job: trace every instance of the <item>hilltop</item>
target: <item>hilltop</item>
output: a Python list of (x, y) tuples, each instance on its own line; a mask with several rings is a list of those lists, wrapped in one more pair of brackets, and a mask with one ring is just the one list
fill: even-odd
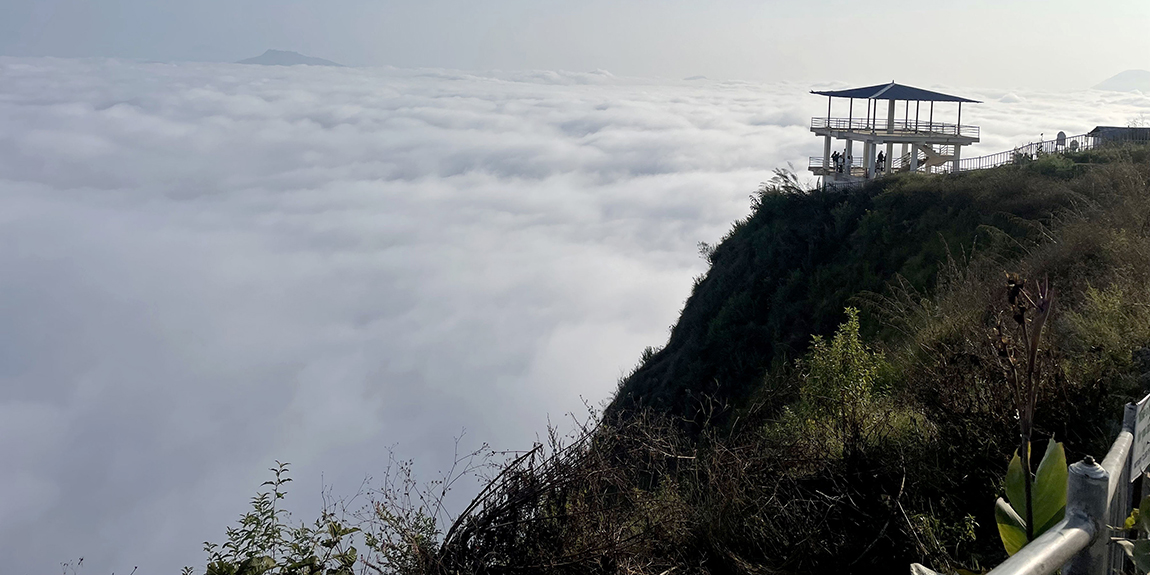
[(285, 51), (269, 49), (259, 56), (238, 61), (237, 63), (246, 64), (288, 66), (302, 65), (329, 66), (342, 67), (342, 65), (332, 61), (320, 58), (306, 56), (293, 51)]
[(1138, 91), (1146, 93), (1150, 91), (1150, 71), (1142, 70), (1126, 70), (1094, 86), (1094, 89), (1123, 92)]
[[(696, 421), (711, 400), (739, 407), (760, 391), (765, 373), (803, 356), (813, 335), (829, 336), (841, 321), (844, 306), (859, 306), (865, 294), (881, 294), (895, 281), (909, 289), (930, 293), (947, 258), (963, 258), (973, 250), (984, 252), (1003, 243), (1035, 241), (1036, 222), (1048, 222), (1083, 199), (1061, 186), (1038, 183), (1042, 176), (1008, 168), (987, 173), (970, 173), (951, 178), (908, 176), (881, 179), (859, 191), (848, 190), (804, 192), (793, 185), (764, 187), (756, 198), (751, 216), (736, 223), (721, 243), (705, 251), (711, 270), (698, 280), (665, 346), (648, 350), (639, 366), (622, 381), (608, 413), (648, 407)], [(864, 315), (863, 331), (871, 336), (882, 328), (874, 318)]]

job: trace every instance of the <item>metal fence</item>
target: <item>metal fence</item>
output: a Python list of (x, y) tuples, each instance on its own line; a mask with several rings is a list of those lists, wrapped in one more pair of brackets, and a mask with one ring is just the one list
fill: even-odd
[[(1129, 473), (1137, 406), (1128, 403), (1125, 410), (1123, 427), (1101, 465), (1089, 456), (1069, 467), (1066, 513), (1064, 519), (990, 571), (988, 575), (1051, 575), (1061, 570), (1062, 575), (1105, 575), (1127, 573), (1129, 562), (1121, 548), (1111, 542), (1111, 526), (1121, 526), (1134, 505)], [(917, 564), (911, 567), (912, 573), (928, 574), (933, 572)]]
[[(861, 159), (854, 159), (850, 167), (850, 174), (857, 177), (864, 177), (866, 169)], [(812, 156), (808, 158), (808, 170), (819, 172), (823, 169), (824, 156)], [(827, 169), (827, 173), (835, 173), (842, 174), (846, 172), (846, 163), (843, 159), (836, 163), (833, 160), (828, 162)]]
[[(1150, 137), (1138, 132), (1117, 136), (1099, 137), (1083, 134), (1030, 143), (1004, 152), (960, 160), (959, 171), (984, 169), (1011, 164), (1023, 164), (1049, 154), (1070, 153), (1088, 150), (1106, 146), (1128, 144), (1143, 144), (1150, 143)], [(946, 166), (946, 171), (950, 171), (950, 166)]]
[(1112, 141), (1093, 137), (1085, 134), (1081, 134), (1057, 139), (1035, 142), (1004, 152), (960, 160), (960, 171), (984, 169), (1010, 164), (1020, 164), (1037, 159), (1043, 155), (1088, 150)]

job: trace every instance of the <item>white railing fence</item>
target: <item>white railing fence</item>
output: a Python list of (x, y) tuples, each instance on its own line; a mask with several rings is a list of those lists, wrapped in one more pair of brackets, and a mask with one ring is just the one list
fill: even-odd
[[(1141, 132), (1132, 132), (1128, 135), (1099, 137), (1083, 134), (1030, 143), (1008, 151), (960, 160), (959, 171), (966, 171), (984, 169), (1010, 164), (1020, 164), (1037, 159), (1043, 155), (1083, 151), (1105, 146), (1128, 144), (1146, 144), (1150, 139)], [(951, 165), (940, 166), (938, 172), (950, 172)]]
[(896, 119), (891, 124), (886, 117), (870, 118), (860, 118), (856, 117), (844, 118), (834, 117), (830, 118), (825, 117), (812, 117), (810, 125), (812, 129), (827, 129), (847, 131), (894, 133), (905, 134), (929, 134), (980, 138), (980, 127), (972, 125), (963, 125), (925, 120)]

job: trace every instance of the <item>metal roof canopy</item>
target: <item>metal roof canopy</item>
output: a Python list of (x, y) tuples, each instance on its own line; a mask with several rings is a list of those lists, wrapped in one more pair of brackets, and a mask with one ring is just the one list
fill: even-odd
[(811, 91), (812, 94), (823, 95), (831, 97), (870, 99), (878, 99), (908, 101), (929, 101), (982, 103), (979, 101), (899, 84), (892, 82), (885, 84), (844, 90), (828, 91)]

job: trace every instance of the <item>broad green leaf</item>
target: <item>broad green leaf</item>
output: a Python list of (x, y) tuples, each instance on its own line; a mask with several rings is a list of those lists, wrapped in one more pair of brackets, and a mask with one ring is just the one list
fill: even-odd
[(1036, 537), (1062, 519), (1065, 513), (1067, 492), (1068, 472), (1063, 445), (1051, 439), (1047, 445), (1046, 452), (1036, 471), (1033, 489), (1033, 516), (1035, 525), (1034, 536)]
[(1023, 520), (1018, 515), (1002, 498), (998, 498), (995, 504), (995, 517), (1000, 537), (1008, 555), (1013, 555), (1027, 543), (1024, 524)]
[(1143, 532), (1150, 534), (1150, 496), (1148, 496), (1142, 500), (1139, 505), (1139, 515), (1140, 527)]
[(1065, 515), (1065, 507), (1063, 507), (1045, 523), (1040, 525), (1033, 533), (1036, 538), (1050, 529), (1063, 519)]
[(1135, 541), (1133, 545), (1134, 549), (1131, 557), (1135, 565), (1140, 572), (1145, 573), (1150, 572), (1150, 540), (1144, 539), (1140, 539)]
[(1015, 454), (1008, 466), (1005, 483), (1007, 498), (1011, 506), (1020, 518), (1026, 518), (1024, 475), (1021, 460), (1016, 449)]

